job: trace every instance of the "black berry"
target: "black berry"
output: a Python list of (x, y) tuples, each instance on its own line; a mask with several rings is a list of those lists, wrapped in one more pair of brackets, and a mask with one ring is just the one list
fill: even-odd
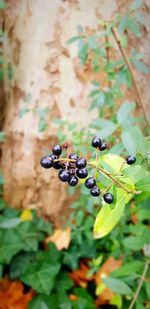
[(70, 176), (70, 171), (69, 170), (65, 170), (61, 169), (58, 174), (59, 179), (63, 182), (65, 182), (69, 181), (71, 174)]
[(76, 161), (76, 167), (80, 169), (85, 168), (87, 163), (86, 159), (84, 158), (78, 158)]
[(64, 167), (63, 166), (61, 162), (58, 161), (53, 163), (53, 167), (56, 169), (60, 169)]
[(52, 149), (53, 154), (58, 156), (61, 155), (62, 151), (62, 147), (58, 144), (59, 145), (55, 145)]
[(94, 148), (100, 148), (102, 143), (100, 138), (97, 136), (96, 136), (92, 139), (92, 143), (91, 143)]
[(113, 196), (112, 194), (108, 192), (109, 193), (105, 193), (103, 197), (105, 202), (109, 204), (113, 203), (113, 199), (114, 201)]
[(101, 150), (99, 151), (103, 151), (107, 149), (107, 145), (106, 142), (102, 142), (102, 143), (99, 149)]
[(69, 159), (76, 160), (78, 159), (78, 156), (76, 154), (72, 153), (70, 154), (69, 155)]
[(49, 154), (48, 157), (52, 158), (52, 160), (54, 160), (58, 159), (58, 156), (57, 156), (53, 154)]
[(53, 165), (53, 159), (47, 156), (48, 157), (43, 157), (40, 161), (41, 166), (47, 169), (52, 167)]
[(96, 187), (96, 182), (94, 178), (92, 177), (88, 177), (90, 178), (87, 178), (85, 182), (85, 186), (89, 189), (92, 189), (95, 185)]
[(76, 175), (80, 178), (82, 179), (87, 177), (88, 176), (88, 172), (86, 168), (82, 168), (84, 169), (77, 169), (76, 171)]
[(136, 157), (132, 156), (128, 156), (126, 159), (126, 163), (129, 165), (131, 165), (135, 163), (136, 161)]
[(98, 197), (100, 195), (100, 191), (98, 187), (96, 186), (95, 186), (90, 190), (90, 194), (95, 197)]
[(77, 177), (73, 175), (73, 177), (72, 175), (68, 182), (69, 185), (72, 186), (76, 186), (78, 182), (78, 178)]

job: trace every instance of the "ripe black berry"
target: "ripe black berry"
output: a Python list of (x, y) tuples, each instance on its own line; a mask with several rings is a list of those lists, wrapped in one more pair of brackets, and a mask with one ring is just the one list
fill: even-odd
[(95, 186), (90, 190), (90, 194), (95, 197), (98, 197), (100, 195), (100, 191), (98, 187), (96, 186)]
[(100, 138), (97, 136), (96, 136), (92, 139), (92, 143), (91, 143), (94, 148), (100, 148), (102, 143)]
[(112, 194), (108, 192), (109, 193), (105, 193), (103, 197), (105, 202), (109, 204), (113, 203), (113, 199), (114, 201), (113, 196)]
[(58, 156), (57, 156), (53, 154), (49, 154), (48, 157), (52, 158), (54, 160), (58, 159)]
[(76, 186), (78, 182), (78, 178), (75, 176), (71, 176), (71, 177), (68, 182), (69, 185), (72, 186)]
[(87, 177), (88, 176), (88, 172), (86, 168), (82, 168), (84, 169), (77, 169), (76, 171), (76, 175), (80, 178), (82, 179)]
[(52, 149), (53, 154), (58, 156), (61, 155), (62, 151), (62, 147), (58, 144), (59, 145), (55, 145)]
[(136, 161), (136, 157), (132, 156), (128, 156), (126, 159), (126, 163), (129, 165), (131, 165), (135, 163)]
[(78, 159), (78, 156), (76, 154), (72, 153), (70, 154), (69, 155), (69, 159), (76, 160)]
[(61, 162), (57, 161), (58, 162), (53, 162), (53, 166), (55, 169), (59, 169), (63, 168), (63, 166)]
[(65, 182), (69, 181), (71, 174), (70, 176), (70, 171), (69, 170), (65, 170), (61, 169), (58, 174), (59, 179), (63, 182)]
[(88, 177), (90, 178), (87, 178), (85, 182), (85, 186), (89, 189), (92, 189), (96, 184), (96, 182), (94, 178), (92, 177)]
[(80, 169), (85, 168), (85, 167), (87, 163), (86, 159), (84, 158), (78, 158), (76, 161), (76, 167)]
[(47, 169), (52, 167), (53, 165), (53, 159), (49, 157), (43, 157), (40, 161), (41, 166)]
[(102, 143), (99, 149), (101, 150), (99, 151), (103, 151), (107, 149), (107, 145), (106, 142), (102, 142)]

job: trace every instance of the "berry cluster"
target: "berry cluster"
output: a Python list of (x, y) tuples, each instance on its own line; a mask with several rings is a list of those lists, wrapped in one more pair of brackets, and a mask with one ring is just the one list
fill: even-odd
[[(48, 169), (52, 167), (59, 170), (58, 175), (59, 179), (63, 182), (68, 182), (69, 185), (73, 187), (77, 185), (79, 179), (85, 179), (86, 177), (85, 184), (86, 188), (90, 189), (90, 194), (95, 197), (98, 197), (100, 194), (100, 190), (96, 184), (96, 180), (94, 176), (91, 176), (87, 178), (88, 174), (87, 167), (87, 162), (85, 158), (83, 157), (79, 157), (75, 154), (73, 153), (69, 154), (69, 157), (67, 158), (60, 157), (64, 148), (60, 145), (58, 144), (52, 148), (52, 154), (51, 152), (48, 156), (42, 157), (42, 158), (40, 162), (42, 167)], [(107, 149), (108, 148), (106, 142), (102, 142), (100, 138), (96, 135), (92, 140), (91, 145), (98, 150), (103, 151)], [(112, 194), (109, 192), (104, 192), (103, 197), (104, 201), (109, 204), (113, 203), (114, 199)], [(131, 165), (136, 162), (136, 158), (132, 156), (128, 156), (126, 159), (126, 163), (130, 165)]]

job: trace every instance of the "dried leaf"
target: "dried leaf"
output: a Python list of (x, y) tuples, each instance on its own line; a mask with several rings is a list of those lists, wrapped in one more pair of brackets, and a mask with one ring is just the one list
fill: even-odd
[(54, 243), (55, 243), (56, 246), (58, 250), (67, 249), (69, 246), (71, 239), (71, 230), (69, 226), (68, 228), (64, 230), (60, 229), (56, 229), (53, 235), (46, 238), (45, 243), (47, 247), (48, 242), (50, 242), (50, 241)]
[(80, 261), (80, 268), (76, 270), (72, 271), (74, 272), (69, 273), (69, 275), (74, 282), (76, 284), (84, 288), (86, 288), (88, 284), (88, 280), (89, 281), (93, 280), (93, 277), (90, 277), (89, 279), (88, 274), (89, 268), (86, 263), (82, 261), (81, 263)]
[(29, 293), (24, 293), (24, 287), (22, 283), (18, 281), (10, 281), (6, 278), (4, 278), (0, 283), (0, 309), (27, 309), (29, 301), (33, 298), (33, 291), (27, 292)]

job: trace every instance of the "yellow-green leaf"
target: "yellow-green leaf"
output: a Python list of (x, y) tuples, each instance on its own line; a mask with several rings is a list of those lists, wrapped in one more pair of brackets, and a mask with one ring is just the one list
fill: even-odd
[(131, 194), (127, 194), (123, 189), (119, 188), (117, 188), (117, 198), (115, 208), (112, 209), (109, 204), (103, 203), (103, 206), (96, 218), (94, 225), (94, 238), (101, 238), (105, 236), (109, 233), (111, 232), (114, 227), (118, 222), (123, 215), (125, 206), (127, 202), (131, 199), (132, 195)]

